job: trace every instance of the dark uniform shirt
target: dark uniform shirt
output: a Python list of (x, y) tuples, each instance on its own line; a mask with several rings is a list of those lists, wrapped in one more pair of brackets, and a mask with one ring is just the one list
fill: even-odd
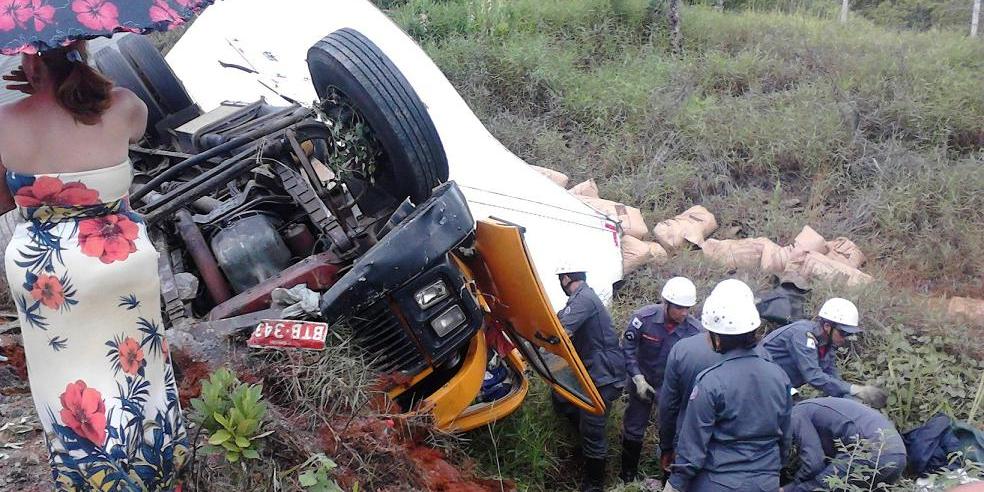
[(823, 481), (819, 477), (827, 466), (827, 460), (841, 454), (835, 441), (839, 440), (846, 445), (863, 438), (876, 448), (871, 451), (871, 455), (884, 457), (901, 455), (901, 463), (905, 463), (906, 450), (901, 437), (891, 421), (878, 411), (852, 399), (827, 397), (807, 400), (797, 403), (792, 410), (791, 432), (798, 446), (800, 465), (796, 475), (796, 486), (791, 490), (813, 490), (814, 486), (824, 486)]
[(663, 451), (674, 449), (677, 443), (679, 429), (682, 425), (691, 394), (698, 374), (722, 360), (724, 356), (713, 350), (706, 335), (702, 332), (696, 336), (692, 336), (677, 343), (669, 353), (659, 399), (659, 417), (660, 447)]
[(793, 387), (797, 388), (806, 383), (830, 396), (841, 397), (850, 394), (850, 384), (840, 379), (836, 366), (836, 351), (831, 348), (821, 357), (818, 336), (821, 327), (817, 322), (809, 320), (801, 320), (779, 328), (765, 336), (759, 344), (760, 355), (766, 355), (786, 372)]
[(558, 313), (558, 317), (572, 341), (578, 355), (584, 364), (596, 387), (600, 387), (614, 383), (620, 387), (624, 385), (625, 375), (625, 362), (618, 342), (618, 338), (613, 330), (609, 313), (596, 293), (583, 282), (568, 299), (566, 306)]
[(649, 384), (658, 391), (662, 384), (664, 372), (669, 354), (674, 345), (680, 340), (698, 334), (702, 329), (698, 321), (689, 315), (672, 330), (668, 330), (665, 304), (655, 304), (641, 308), (633, 314), (623, 335), (622, 348), (626, 363), (626, 369), (630, 378), (642, 373)]
[(753, 349), (737, 349), (726, 354), (725, 359), (698, 374), (680, 434), (676, 458), (669, 481), (680, 492), (716, 490), (769, 491), (778, 490), (782, 459), (789, 447), (789, 432), (791, 404), (789, 380), (782, 370), (758, 355)]

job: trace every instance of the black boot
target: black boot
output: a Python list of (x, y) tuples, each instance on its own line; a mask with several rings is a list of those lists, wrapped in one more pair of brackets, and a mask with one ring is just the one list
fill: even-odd
[(581, 487), (581, 492), (603, 492), (605, 476), (605, 458), (586, 458), (584, 462), (585, 464), (584, 476)]
[(621, 459), (620, 479), (625, 483), (632, 482), (636, 480), (638, 472), (638, 468), (642, 447), (642, 441), (632, 441), (627, 439), (623, 439), (623, 445)]

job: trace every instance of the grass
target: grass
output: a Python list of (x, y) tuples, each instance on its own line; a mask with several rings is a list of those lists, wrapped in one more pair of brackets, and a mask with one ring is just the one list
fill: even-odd
[[(736, 237), (766, 236), (785, 244), (807, 223), (829, 238), (848, 235), (870, 258), (864, 269), (880, 280), (864, 290), (819, 285), (810, 298), (809, 313), (831, 294), (846, 296), (858, 302), (869, 333), (854, 349), (843, 354), (841, 366), (848, 381), (880, 383), (893, 393), (887, 412), (903, 431), (941, 410), (960, 418), (969, 417), (982, 372), (980, 339), (969, 325), (946, 320), (926, 299), (947, 295), (984, 297), (980, 274), (984, 269), (984, 155), (984, 90), (984, 45), (952, 32), (893, 32), (856, 17), (844, 26), (810, 2), (788, 8), (751, 2), (740, 12), (693, 6), (683, 8), (684, 55), (669, 56), (664, 22), (650, 22), (646, 0), (411, 0), (388, 3), (390, 16), (423, 46), (495, 136), (527, 162), (564, 171), (576, 181), (596, 177), (602, 196), (640, 207), (651, 225), (700, 202), (717, 215), (721, 231), (737, 229)], [(514, 478), (521, 489), (542, 490), (573, 484), (579, 472), (568, 458), (574, 439), (552, 416), (546, 386), (533, 385), (529, 401), (516, 415), (471, 434), (468, 449), (489, 475)], [(631, 275), (611, 310), (619, 331), (633, 309), (657, 300), (661, 282), (679, 273), (694, 279), (704, 297), (713, 285), (730, 274), (704, 262), (697, 254), (685, 253), (663, 268)], [(756, 272), (738, 272), (759, 291), (770, 285), (770, 279)], [(620, 402), (611, 423), (612, 456), (617, 455)], [(642, 469), (655, 473), (655, 458)]]
[[(886, 260), (894, 274), (925, 292), (984, 296), (984, 289), (975, 272), (984, 271), (984, 257), (966, 254), (984, 247), (984, 207), (982, 159), (984, 142), (984, 92), (977, 90), (984, 67), (984, 45), (951, 33), (892, 33), (860, 20), (845, 26), (816, 18), (768, 13), (721, 13), (699, 7), (685, 9), (683, 26), (686, 54), (681, 58), (668, 57), (662, 27), (645, 22), (646, 1), (618, 1), (622, 14), (614, 13), (609, 0), (555, 1), (414, 1), (403, 3), (391, 15), (422, 44), (497, 137), (522, 158), (569, 173), (575, 180), (597, 176), (605, 196), (642, 207), (650, 221), (664, 220), (695, 202), (706, 203), (726, 223), (741, 226), (743, 236), (763, 235), (784, 241), (807, 221), (826, 236), (848, 235), (864, 239), (870, 257)], [(780, 201), (795, 197), (808, 206), (763, 219), (761, 199), (779, 191)]]

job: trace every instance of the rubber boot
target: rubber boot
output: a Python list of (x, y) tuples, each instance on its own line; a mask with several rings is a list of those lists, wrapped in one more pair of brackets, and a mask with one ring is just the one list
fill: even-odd
[(584, 462), (585, 466), (584, 475), (581, 487), (581, 492), (603, 492), (605, 476), (605, 458), (586, 458)]
[(636, 480), (638, 473), (638, 468), (642, 447), (642, 442), (623, 439), (623, 445), (621, 459), (621, 464), (620, 477), (623, 483), (629, 483)]

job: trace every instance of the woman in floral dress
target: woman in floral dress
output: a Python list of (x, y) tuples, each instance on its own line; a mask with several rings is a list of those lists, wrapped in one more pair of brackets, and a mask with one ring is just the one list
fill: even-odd
[(19, 313), (32, 394), (46, 435), (55, 484), (59, 490), (171, 490), (187, 454), (187, 442), (161, 317), (157, 254), (139, 217), (129, 210), (127, 195), (133, 174), (126, 152), (129, 142), (140, 138), (145, 129), (147, 109), (133, 93), (116, 87), (88, 65), (84, 41), (66, 47), (22, 58), (22, 69), (6, 79), (15, 81), (10, 87), (31, 94), (25, 99), (0, 107), (0, 164), (5, 172), (6, 186), (0, 186), (0, 201), (5, 211), (15, 207), (26, 221), (18, 225), (6, 250), (6, 276)]

